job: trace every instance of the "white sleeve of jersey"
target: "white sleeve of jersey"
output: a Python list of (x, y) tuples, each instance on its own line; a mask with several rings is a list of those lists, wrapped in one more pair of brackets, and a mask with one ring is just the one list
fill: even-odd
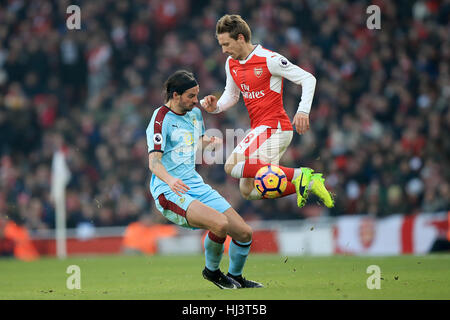
[(240, 91), (230, 73), (229, 66), (229, 58), (228, 58), (225, 65), (226, 75), (226, 84), (224, 92), (220, 98), (217, 103), (217, 109), (215, 113), (221, 112), (226, 110), (233, 106), (239, 101)]
[(309, 114), (311, 107), (316, 85), (316, 78), (312, 74), (293, 64), (287, 59), (283, 56), (277, 53), (273, 53), (272, 55), (267, 57), (267, 66), (271, 74), (275, 76), (279, 76), (285, 78), (298, 85), (302, 85), (302, 93), (301, 100), (297, 112), (303, 112)]

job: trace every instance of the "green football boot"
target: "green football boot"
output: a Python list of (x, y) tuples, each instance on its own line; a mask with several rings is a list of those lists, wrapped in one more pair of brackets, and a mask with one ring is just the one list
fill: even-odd
[(309, 168), (303, 167), (301, 169), (302, 174), (292, 181), (296, 189), (297, 197), (297, 204), (299, 208), (303, 207), (306, 203), (308, 196), (308, 192), (313, 174), (314, 170)]
[(311, 179), (312, 185), (310, 188), (311, 192), (313, 192), (322, 202), (327, 208), (331, 208), (334, 207), (334, 200), (332, 196), (328, 190), (326, 188), (324, 183), (325, 179), (323, 178), (321, 173), (316, 173), (312, 175)]
[(314, 170), (309, 168), (305, 167), (301, 168), (302, 174), (298, 177), (292, 181), (296, 189), (297, 197), (297, 204), (300, 208), (304, 206), (308, 198), (309, 191), (316, 195), (326, 207), (330, 208), (334, 207), (334, 201), (330, 193), (326, 188), (324, 183), (325, 179), (323, 178), (321, 173), (314, 173), (313, 174)]

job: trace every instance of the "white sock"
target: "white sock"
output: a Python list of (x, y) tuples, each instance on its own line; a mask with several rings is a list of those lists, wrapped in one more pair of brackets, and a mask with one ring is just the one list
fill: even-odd
[(301, 168), (297, 168), (295, 169), (294, 170), (294, 174), (292, 180), (294, 180), (301, 175), (302, 171), (301, 173)]
[(242, 162), (238, 162), (233, 168), (231, 172), (231, 176), (235, 178), (242, 178), (243, 174), (243, 170), (245, 162), (246, 161), (240, 161)]

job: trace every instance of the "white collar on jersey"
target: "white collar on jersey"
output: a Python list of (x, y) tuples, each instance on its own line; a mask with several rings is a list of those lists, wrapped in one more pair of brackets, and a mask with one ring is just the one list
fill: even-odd
[(250, 54), (249, 54), (245, 60), (239, 60), (240, 64), (245, 64), (250, 58), (251, 60), (251, 58), (261, 46), (260, 44), (257, 44)]

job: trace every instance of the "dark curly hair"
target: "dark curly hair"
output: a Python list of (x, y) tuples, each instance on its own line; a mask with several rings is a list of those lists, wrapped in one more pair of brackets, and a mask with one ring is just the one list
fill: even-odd
[(185, 91), (197, 85), (197, 82), (194, 76), (191, 72), (184, 70), (178, 70), (170, 76), (166, 81), (164, 85), (165, 99), (166, 102), (173, 98), (173, 93), (175, 92), (181, 95)]

